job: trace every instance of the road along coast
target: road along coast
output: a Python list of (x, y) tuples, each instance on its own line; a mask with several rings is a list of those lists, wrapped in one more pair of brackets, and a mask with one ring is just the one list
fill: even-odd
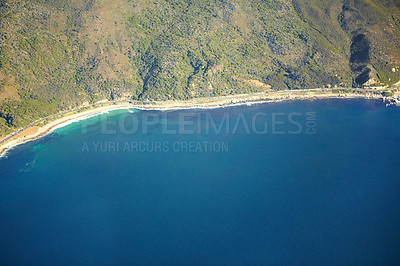
[[(204, 98), (197, 98), (188, 100), (154, 101), (139, 102), (127, 100), (104, 102), (78, 108), (48, 117), (35, 122), (24, 128), (14, 133), (0, 139), (0, 156), (4, 156), (8, 150), (17, 145), (38, 139), (50, 133), (56, 129), (76, 121), (88, 118), (92, 116), (118, 109), (125, 109), (132, 108), (148, 110), (196, 109), (217, 108), (239, 105), (294, 100), (312, 100), (334, 98), (345, 98), (352, 99), (356, 98), (373, 99), (379, 99), (390, 102), (396, 101), (400, 99), (400, 95), (397, 91), (390, 97), (385, 97), (373, 90), (357, 89), (312, 89), (308, 90), (274, 91), (260, 93)], [(387, 89), (392, 91), (397, 88)]]

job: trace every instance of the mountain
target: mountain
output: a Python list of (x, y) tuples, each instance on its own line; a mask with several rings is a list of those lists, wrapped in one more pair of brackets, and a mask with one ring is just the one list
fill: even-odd
[(357, 86), (379, 84), (392, 84), (400, 81), (400, 1), (394, 0), (157, 0), (0, 0), (0, 135), (4, 135), (40, 117), (87, 103), (103, 100), (121, 99), (152, 100), (183, 99), (260, 91), (331, 86)]

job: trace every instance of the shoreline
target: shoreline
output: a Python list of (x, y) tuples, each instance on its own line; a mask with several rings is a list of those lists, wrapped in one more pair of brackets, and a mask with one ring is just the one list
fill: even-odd
[(128, 109), (165, 111), (175, 110), (194, 109), (210, 109), (267, 103), (273, 103), (286, 101), (303, 100), (338, 99), (368, 99), (381, 100), (385, 101), (386, 97), (379, 94), (367, 94), (339, 92), (327, 92), (321, 90), (317, 91), (309, 91), (275, 92), (264, 93), (244, 94), (228, 96), (223, 96), (211, 98), (199, 98), (187, 100), (173, 101), (165, 101), (142, 104), (135, 103), (129, 100), (118, 103), (112, 102), (101, 103), (98, 107), (89, 106), (80, 108), (76, 111), (65, 112), (51, 117), (56, 119), (48, 122), (43, 126), (36, 125), (49, 119), (44, 119), (33, 123), (22, 131), (18, 131), (18, 134), (14, 133), (4, 137), (2, 139), (10, 138), (0, 145), (0, 158), (4, 157), (11, 149), (19, 145), (39, 139), (51, 133), (55, 130), (66, 126), (72, 123), (115, 110)]

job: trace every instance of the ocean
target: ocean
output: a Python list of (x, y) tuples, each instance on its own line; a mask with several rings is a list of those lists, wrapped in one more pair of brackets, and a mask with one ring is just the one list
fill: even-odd
[(218, 264), (251, 265), (280, 264), (400, 264), (400, 107), (387, 107), (380, 101), (332, 99), (328, 100), (281, 102), (203, 110), (199, 109), (160, 111), (147, 111), (134, 109), (113, 111), (65, 126), (42, 138), (16, 147), (0, 159), (0, 265), (100, 265), (133, 264), (145, 265), (164, 264), (178, 265), (185, 264), (201, 265)]

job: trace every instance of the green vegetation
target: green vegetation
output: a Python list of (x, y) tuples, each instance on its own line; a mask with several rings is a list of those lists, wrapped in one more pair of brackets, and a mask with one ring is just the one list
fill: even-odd
[(400, 71), (391, 71), (400, 65), (400, 4), (393, 0), (267, 0), (204, 0), (200, 1), (180, 0), (4, 0), (0, 2), (0, 136), (24, 126), (41, 117), (88, 103), (104, 100), (132, 99), (145, 101), (207, 97), (259, 91), (331, 86), (360, 86), (372, 78), (385, 84), (396, 83), (400, 78)]
[(395, 94), (394, 93), (390, 91), (385, 91), (387, 92), (383, 92), (382, 95), (386, 97), (391, 97)]

